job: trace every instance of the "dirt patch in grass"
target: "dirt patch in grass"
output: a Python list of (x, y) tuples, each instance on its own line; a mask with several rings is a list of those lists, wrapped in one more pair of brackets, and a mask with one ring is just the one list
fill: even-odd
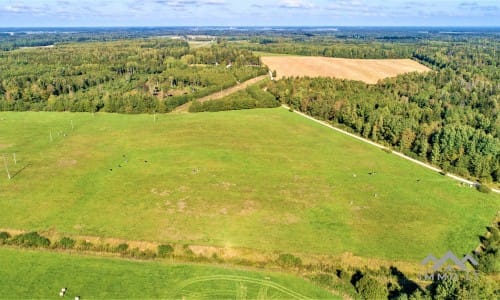
[(184, 212), (185, 208), (187, 207), (187, 203), (185, 201), (190, 197), (186, 197), (177, 202), (177, 209), (178, 207), (177, 211), (180, 212)]
[(154, 188), (152, 188), (151, 191), (151, 193), (159, 196), (164, 197), (169, 196), (171, 192), (169, 190), (165, 190)]
[(287, 56), (263, 56), (261, 58), (263, 63), (268, 66), (271, 70), (276, 70), (278, 78), (299, 76), (320, 77), (333, 77), (341, 79), (356, 80), (365, 82), (371, 84), (375, 84), (379, 80), (390, 77), (394, 77), (401, 74), (413, 72), (425, 72), (431, 70), (415, 61), (408, 59), (349, 59), (321, 57)]
[(243, 207), (239, 213), (237, 214), (244, 216), (250, 215), (257, 211), (257, 207), (256, 209), (257, 203), (254, 201), (249, 200), (244, 202)]
[(75, 166), (77, 164), (77, 160), (71, 159), (60, 159), (58, 162), (58, 166), (61, 167), (68, 167)]

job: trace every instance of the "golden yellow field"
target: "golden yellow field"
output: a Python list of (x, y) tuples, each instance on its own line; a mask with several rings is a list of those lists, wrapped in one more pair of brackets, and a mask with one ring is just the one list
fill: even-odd
[(261, 56), (262, 62), (272, 70), (276, 70), (278, 78), (295, 76), (324, 77), (334, 77), (342, 79), (357, 80), (372, 84), (376, 83), (378, 80), (390, 77), (394, 77), (400, 74), (412, 72), (425, 72), (431, 70), (415, 61), (408, 59), (349, 59), (339, 58), (317, 57), (293, 56)]

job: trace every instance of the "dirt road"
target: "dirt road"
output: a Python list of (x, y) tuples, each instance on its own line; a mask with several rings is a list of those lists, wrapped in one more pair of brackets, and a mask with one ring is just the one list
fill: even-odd
[[(229, 88), (209, 95), (201, 98), (197, 99), (198, 102), (203, 102), (211, 100), (219, 99), (244, 89), (251, 85), (252, 85), (260, 81), (265, 79), (268, 75), (264, 75), (257, 77), (253, 78)], [(185, 104), (178, 107), (173, 111), (178, 113), (183, 112), (188, 112), (191, 102)]]

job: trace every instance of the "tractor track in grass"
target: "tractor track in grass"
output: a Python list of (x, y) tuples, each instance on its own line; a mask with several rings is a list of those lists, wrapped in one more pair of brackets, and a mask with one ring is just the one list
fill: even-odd
[(231, 281), (239, 283), (243, 282), (249, 284), (253, 284), (273, 289), (287, 296), (291, 299), (308, 299), (307, 297), (299, 293), (285, 287), (279, 284), (272, 282), (271, 279), (265, 280), (248, 277), (233, 275), (215, 275), (211, 276), (196, 277), (180, 283), (177, 290), (174, 292), (173, 296), (180, 296), (179, 294), (186, 291), (185, 289), (191, 285), (198, 283), (208, 282), (213, 281)]

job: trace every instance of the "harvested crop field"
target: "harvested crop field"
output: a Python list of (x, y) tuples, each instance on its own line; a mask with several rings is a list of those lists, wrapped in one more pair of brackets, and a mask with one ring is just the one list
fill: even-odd
[(408, 59), (348, 59), (340, 58), (318, 57), (294, 56), (261, 56), (262, 62), (268, 66), (271, 70), (276, 70), (278, 78), (298, 76), (321, 77), (333, 77), (342, 79), (357, 80), (371, 84), (375, 84), (378, 80), (390, 77), (394, 77), (401, 74), (413, 72), (425, 72), (431, 69), (415, 61)]

